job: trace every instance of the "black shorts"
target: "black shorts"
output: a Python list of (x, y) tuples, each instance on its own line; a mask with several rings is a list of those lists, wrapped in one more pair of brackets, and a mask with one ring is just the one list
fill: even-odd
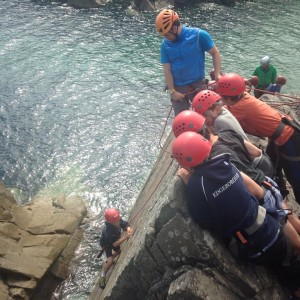
[[(268, 249), (265, 253), (258, 257), (250, 260), (253, 264), (265, 265), (271, 267), (277, 274), (282, 283), (286, 285), (292, 292), (300, 288), (300, 257), (298, 256), (292, 250), (291, 256), (288, 255), (288, 260), (286, 256), (290, 251), (288, 247), (291, 247), (290, 243), (285, 236), (282, 229), (277, 240), (272, 247)], [(286, 264), (284, 267), (282, 263)]]
[(119, 252), (120, 252), (120, 246), (114, 247), (113, 245), (109, 245), (105, 247), (105, 253), (107, 258), (111, 257), (113, 255), (112, 251)]
[(259, 256), (250, 260), (252, 263), (260, 265), (273, 266), (281, 266), (285, 259), (288, 252), (288, 246), (287, 241), (282, 229), (281, 229), (278, 237), (275, 243), (265, 252)]

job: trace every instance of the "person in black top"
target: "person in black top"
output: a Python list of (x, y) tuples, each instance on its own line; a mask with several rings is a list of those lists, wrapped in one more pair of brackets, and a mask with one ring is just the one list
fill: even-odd
[[(103, 270), (100, 276), (99, 285), (101, 288), (105, 288), (106, 282), (106, 275), (113, 263), (113, 259), (121, 253), (120, 245), (125, 241), (131, 236), (132, 230), (128, 222), (122, 219), (120, 215), (118, 210), (114, 208), (110, 208), (105, 211), (105, 228), (103, 229), (101, 237), (99, 242), (102, 249), (106, 254), (107, 260), (103, 268)], [(122, 230), (127, 232), (125, 236), (121, 237)]]

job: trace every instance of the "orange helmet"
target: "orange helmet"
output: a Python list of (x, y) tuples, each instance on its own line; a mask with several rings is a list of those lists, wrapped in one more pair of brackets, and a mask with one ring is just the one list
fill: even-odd
[(276, 83), (279, 84), (283, 85), (286, 84), (286, 78), (283, 76), (281, 76), (279, 75), (276, 80)]
[(178, 136), (175, 140), (172, 145), (172, 155), (182, 167), (187, 168), (194, 167), (203, 162), (208, 156), (211, 150), (212, 146), (210, 142), (201, 135), (201, 134), (189, 131), (190, 132), (185, 132)]
[(222, 96), (236, 96), (243, 93), (244, 92), (246, 87), (246, 83), (244, 79), (240, 75), (233, 73), (229, 73), (224, 75), (223, 75), (217, 83), (218, 83), (218, 88), (217, 92)]
[(120, 220), (120, 216), (119, 211), (115, 208), (110, 208), (106, 210), (104, 216), (105, 216), (105, 220), (110, 223), (113, 223), (119, 220)]
[(163, 9), (158, 15), (155, 22), (156, 28), (159, 34), (162, 36), (168, 33), (171, 29), (173, 25), (174, 21), (179, 20), (179, 17), (177, 13), (172, 10), (168, 9)]
[(193, 100), (192, 105), (193, 109), (199, 114), (203, 114), (205, 112), (217, 101), (221, 99), (221, 96), (211, 90), (203, 90), (196, 94), (196, 95)]
[(181, 134), (187, 131), (199, 132), (202, 128), (205, 122), (205, 118), (196, 112), (190, 110), (187, 110), (180, 112), (175, 118), (172, 125), (173, 132), (175, 136), (176, 137), (177, 137)]

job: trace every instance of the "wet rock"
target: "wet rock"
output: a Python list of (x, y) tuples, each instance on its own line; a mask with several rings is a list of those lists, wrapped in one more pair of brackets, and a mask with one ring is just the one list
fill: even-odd
[(186, 5), (190, 3), (191, 4), (200, 5), (204, 3), (214, 3), (222, 5), (233, 6), (240, 1), (232, 0), (192, 0), (188, 1), (184, 0), (161, 0), (157, 1), (153, 0), (134, 0), (132, 3), (132, 7), (137, 10), (140, 11), (153, 11), (158, 10), (169, 7)]
[(68, 5), (72, 6), (72, 7), (80, 9), (81, 8), (97, 8), (111, 1), (112, 0), (68, 0)]
[[(51, 282), (51, 277), (55, 278), (55, 282), (66, 278), (68, 270), (68, 266), (76, 248), (82, 237), (82, 230), (78, 228), (86, 214), (86, 210), (84, 202), (79, 197), (69, 197), (43, 198), (35, 199), (29, 205), (23, 206), (18, 205), (2, 182), (0, 185), (0, 299), (30, 299), (34, 296), (40, 299), (36, 292), (43, 281)], [(53, 291), (48, 291), (50, 295)]]

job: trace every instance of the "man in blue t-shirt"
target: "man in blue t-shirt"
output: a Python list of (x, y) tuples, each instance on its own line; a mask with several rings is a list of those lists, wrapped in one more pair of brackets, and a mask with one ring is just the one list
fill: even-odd
[(221, 77), (221, 56), (219, 51), (211, 37), (206, 31), (198, 28), (194, 28), (186, 27), (181, 24), (177, 13), (169, 9), (165, 9), (158, 14), (156, 21), (156, 28), (160, 35), (164, 37), (161, 46), (161, 62), (163, 66), (166, 84), (169, 89), (174, 110), (175, 116), (182, 111), (190, 108), (190, 102), (197, 91), (204, 89), (206, 85), (205, 78), (205, 52), (208, 52), (212, 57), (216, 81)]

